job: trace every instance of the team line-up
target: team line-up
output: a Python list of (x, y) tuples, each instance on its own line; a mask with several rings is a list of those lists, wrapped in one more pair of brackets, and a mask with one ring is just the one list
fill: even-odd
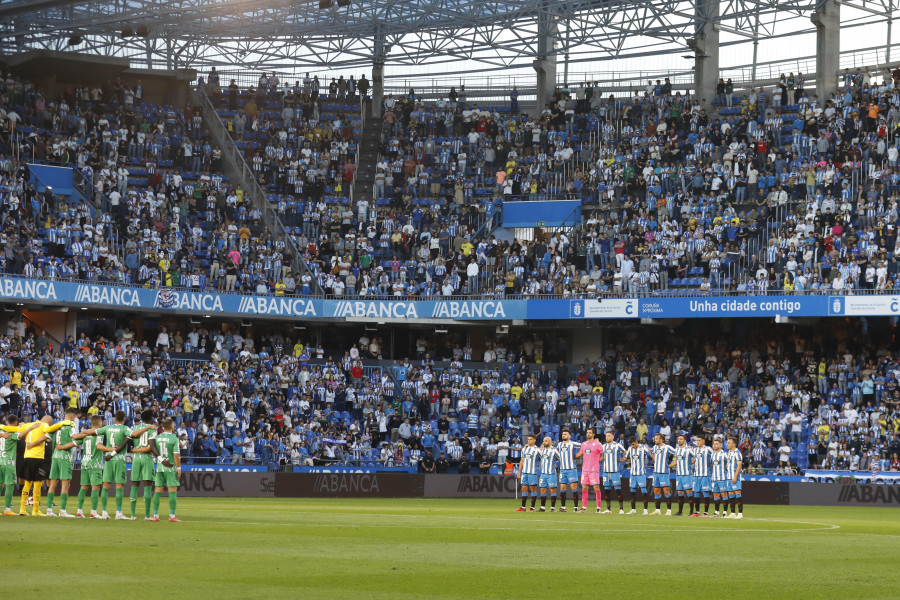
[[(145, 521), (158, 521), (161, 493), (168, 491), (169, 522), (180, 522), (175, 513), (181, 470), (179, 443), (174, 433), (174, 422), (170, 419), (162, 420), (160, 433), (152, 411), (147, 410), (142, 413), (140, 426), (132, 428), (125, 425), (126, 414), (122, 411), (115, 412), (114, 422), (104, 425), (102, 417), (91, 417), (91, 428), (74, 432), (75, 409), (68, 409), (63, 421), (53, 424), (50, 415), (34, 422), (20, 424), (16, 415), (8, 415), (6, 425), (0, 426), (0, 482), (4, 487), (4, 516), (25, 516), (30, 491), (33, 495), (32, 516), (85, 517), (83, 506), (88, 492), (91, 500), (90, 518), (110, 519), (107, 508), (110, 487), (114, 486), (117, 520), (135, 520), (139, 488), (143, 484)], [(81, 455), (80, 490), (78, 494), (77, 513), (72, 515), (67, 510), (69, 492), (74, 468), (74, 449), (80, 447)], [(131, 473), (131, 517), (124, 515), (122, 509), (127, 473), (126, 454), (133, 453)], [(22, 480), (21, 504), (18, 513), (12, 510), (14, 488), (20, 476)], [(43, 482), (48, 479), (47, 513), (41, 512), (41, 494)], [(57, 487), (60, 492), (60, 509), (58, 515), (53, 510)], [(20, 466), (17, 470), (17, 451), (22, 451)], [(49, 462), (47, 456), (48, 447), (52, 453)], [(98, 504), (102, 506), (102, 512), (98, 512)]]
[[(638, 497), (643, 501), (643, 514), (648, 514), (649, 490), (651, 486), (655, 504), (653, 515), (661, 515), (661, 502), (666, 502), (666, 516), (672, 516), (671, 468), (675, 469), (675, 488), (678, 504), (677, 516), (682, 515), (685, 502), (689, 504), (689, 516), (698, 516), (709, 517), (710, 495), (715, 506), (714, 516), (732, 518), (743, 518), (742, 485), (742, 456), (735, 437), (729, 437), (723, 446), (722, 436), (715, 436), (711, 449), (702, 437), (695, 437), (693, 445), (688, 445), (685, 434), (678, 435), (676, 448), (666, 444), (662, 436), (657, 433), (652, 449), (632, 438), (628, 448), (615, 441), (613, 433), (606, 433), (606, 444), (599, 441), (593, 428), (587, 428), (585, 442), (572, 442), (569, 430), (561, 431), (561, 440), (555, 447), (549, 437), (544, 438), (541, 446), (536, 446), (536, 436), (530, 434), (522, 451), (519, 472), (522, 496), (518, 512), (525, 512), (529, 497), (531, 505), (527, 512), (534, 512), (539, 489), (541, 497), (540, 511), (545, 512), (547, 496), (551, 499), (551, 513), (556, 510), (557, 492), (561, 503), (560, 512), (566, 512), (567, 492), (572, 491), (575, 512), (586, 512), (590, 488), (595, 492), (597, 513), (610, 514), (613, 491), (619, 503), (619, 514), (625, 514), (619, 463), (628, 463), (630, 474), (631, 510), (626, 514), (635, 514)], [(579, 508), (577, 459), (582, 459), (581, 504)], [(606, 510), (601, 509), (601, 462), (602, 466), (602, 486), (606, 493)], [(648, 488), (647, 458), (652, 459), (653, 471)]]

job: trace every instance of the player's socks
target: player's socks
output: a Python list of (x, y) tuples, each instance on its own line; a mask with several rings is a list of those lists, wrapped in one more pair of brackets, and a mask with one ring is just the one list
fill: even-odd
[(683, 495), (678, 497), (678, 515), (682, 515), (683, 513), (684, 499)]
[(566, 500), (567, 494), (566, 492), (562, 492), (560, 496), (561, 506), (563, 508), (565, 508), (566, 504)]
[(7, 510), (11, 510), (14, 493), (14, 486), (11, 484), (5, 486), (4, 496), (5, 508)]
[(540, 502), (541, 509), (544, 509), (546, 505), (546, 496), (542, 496), (541, 499), (541, 504)]
[(704, 507), (704, 514), (708, 514), (710, 504), (709, 497), (705, 497), (704, 500), (705, 500)]
[(742, 498), (739, 497), (738, 500), (737, 504), (738, 508), (738, 512), (741, 516), (743, 513), (743, 505)]
[[(537, 498), (537, 494), (533, 494), (531, 497), (531, 508), (533, 509), (535, 506)], [(156, 493), (155, 492), (154, 499), (154, 507), (157, 507), (158, 507), (158, 501), (157, 496), (160, 494)], [(156, 510), (156, 509), (157, 508), (154, 508), (154, 514)]]
[(107, 488), (103, 487), (100, 491), (100, 505), (103, 513), (107, 513), (108, 497), (109, 493)]
[[(579, 497), (577, 491), (573, 491), (573, 496), (574, 510), (578, 512), (579, 506)], [(585, 502), (586, 504), (586, 499)]]
[(122, 511), (124, 496), (124, 489), (120, 487), (115, 490), (116, 509), (117, 513), (121, 513)]
[[(526, 507), (527, 497), (528, 496), (523, 495), (522, 497), (521, 506), (524, 509)], [(147, 510), (149, 514), (149, 506), (147, 509)]]
[(47, 507), (48, 511), (52, 510), (54, 505), (55, 496), (55, 492), (48, 492), (47, 499)]
[[(153, 491), (152, 486), (146, 485), (144, 488), (144, 498), (145, 514), (145, 518), (149, 518), (151, 515), (152, 495)], [(524, 496), (523, 498), (523, 509), (524, 507)]]
[(77, 507), (78, 511), (82, 511), (84, 503), (86, 496), (86, 491), (83, 487), (78, 493), (77, 502)]
[(666, 503), (668, 511), (669, 510), (671, 510), (672, 501), (671, 500), (671, 496), (670, 494), (665, 496)]
[(40, 506), (42, 487), (41, 482), (35, 482), (33, 489), (33, 500), (32, 515), (36, 515), (40, 514)]
[(621, 489), (617, 489), (617, 498), (619, 505), (620, 512), (624, 510), (624, 507), (623, 494)]
[(161, 495), (159, 492), (154, 492), (152, 500), (152, 504), (153, 514), (158, 515), (159, 508)]
[(720, 500), (716, 499), (714, 503), (716, 515), (717, 514), (719, 513), (720, 505), (721, 504)]
[(176, 513), (177, 499), (177, 491), (170, 491), (168, 495), (169, 509), (169, 513), (170, 517), (174, 517)]
[(101, 493), (100, 490), (96, 490), (92, 489), (91, 492), (91, 511), (96, 512), (98, 508)]
[(22, 491), (20, 507), (20, 514), (25, 514), (26, 510), (27, 502), (32, 485), (32, 482), (28, 481), (25, 481), (22, 487)]
[(632, 510), (636, 510), (636, 500), (634, 496), (633, 496), (630, 502), (631, 508)]
[[(585, 487), (585, 488), (582, 489), (582, 506), (586, 507), (588, 503), (589, 493), (589, 489)], [(577, 504), (577, 499), (576, 501), (576, 506)]]
[(655, 499), (655, 508), (656, 510), (660, 510), (661, 505), (661, 501), (659, 496), (656, 496)]
[(557, 497), (555, 496), (551, 496), (551, 510), (555, 508), (557, 500)]
[(139, 490), (137, 485), (132, 484), (129, 495), (130, 499), (130, 504), (131, 516), (133, 519), (136, 515), (137, 505)]
[(67, 507), (67, 504), (69, 496), (68, 493), (64, 493), (60, 495), (60, 503), (61, 511), (66, 511)]

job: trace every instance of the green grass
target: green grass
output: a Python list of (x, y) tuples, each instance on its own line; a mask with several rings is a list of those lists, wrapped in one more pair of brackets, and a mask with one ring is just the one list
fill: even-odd
[(179, 499), (180, 524), (1, 517), (0, 577), (15, 587), (17, 597), (40, 591), (43, 597), (85, 598), (124, 594), (127, 598), (237, 598), (354, 599), (495, 598), (652, 598), (853, 599), (898, 598), (900, 541), (900, 510), (887, 508), (747, 507), (744, 520), (726, 520), (583, 514), (515, 514), (513, 500), (357, 500), (187, 499)]

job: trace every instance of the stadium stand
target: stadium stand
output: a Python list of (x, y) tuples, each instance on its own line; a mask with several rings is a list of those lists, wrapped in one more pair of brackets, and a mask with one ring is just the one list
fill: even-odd
[[(898, 71), (881, 82), (848, 73), (840, 89), (823, 102), (785, 79), (784, 89), (753, 91), (728, 106), (705, 107), (687, 95), (668, 95), (664, 84), (628, 99), (603, 98), (593, 90), (558, 95), (539, 120), (517, 115), (505, 105), (473, 106), (458, 96), (423, 104), (413, 96), (386, 99), (373, 196), (336, 189), (353, 181), (355, 152), (363, 134), (358, 105), (347, 91), (307, 100), (305, 88), (250, 93), (226, 88), (217, 101), (239, 149), (249, 154), (286, 227), (314, 270), (297, 283), (291, 276), (285, 242), (259, 224), (257, 208), (220, 173), (219, 150), (205, 141), (203, 117), (195, 107), (150, 106), (125, 85), (73, 89), (59, 98), (46, 99), (27, 80), (5, 78), (0, 123), (9, 134), (4, 161), (2, 272), (35, 278), (92, 280), (159, 287), (309, 294), (312, 277), (332, 295), (389, 296), (475, 295), (584, 296), (734, 292), (804, 293), (889, 292), (897, 285), (898, 153), (895, 141)], [(598, 359), (548, 368), (541, 339), (496, 338), (478, 363), (463, 347), (436, 352), (385, 364), (370, 340), (326, 352), (280, 335), (257, 339), (199, 326), (184, 336), (162, 330), (153, 347), (123, 330), (108, 338), (75, 337), (54, 345), (36, 326), (13, 320), (0, 344), (5, 362), (0, 396), (27, 415), (58, 414), (66, 401), (103, 413), (122, 408), (132, 417), (147, 403), (176, 418), (183, 445), (195, 461), (258, 461), (268, 464), (414, 464), (444, 454), (455, 468), (501, 469), (527, 431), (554, 436), (566, 425), (580, 437), (588, 424), (623, 435), (735, 433), (756, 468), (898, 469), (900, 375), (891, 352), (840, 335), (778, 343), (769, 329), (762, 337), (730, 346), (710, 333), (687, 348), (674, 342), (617, 344)], [(540, 203), (564, 196), (579, 199), (584, 219), (528, 239), (502, 240), (502, 204), (515, 197)], [(67, 195), (41, 184), (41, 171), (55, 164), (75, 166)], [(196, 361), (171, 355), (200, 351), (208, 356)], [(316, 170), (297, 168), (307, 157)]]

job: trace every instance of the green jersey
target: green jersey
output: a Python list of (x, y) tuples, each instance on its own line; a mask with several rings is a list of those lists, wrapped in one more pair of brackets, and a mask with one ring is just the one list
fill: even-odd
[(72, 448), (64, 450), (59, 449), (60, 446), (68, 444), (72, 442), (72, 426), (64, 426), (52, 434), (52, 441), (54, 448), (52, 459), (61, 459), (71, 462), (73, 458)]
[[(161, 473), (176, 472), (174, 456), (180, 455), (179, 442), (178, 438), (173, 433), (163, 432), (155, 437), (157, 448), (159, 452), (159, 457), (157, 458), (158, 466), (157, 472)], [(174, 467), (166, 467), (162, 462), (168, 460)]]
[(97, 444), (99, 440), (98, 435), (89, 435), (74, 442), (81, 448), (82, 454), (81, 465), (82, 469), (102, 469), (104, 465), (103, 453), (97, 449)]
[[(97, 433), (101, 438), (105, 446), (112, 448), (116, 448), (121, 445), (124, 441), (130, 437), (131, 429), (123, 424), (114, 424), (105, 426), (97, 429)], [(116, 462), (120, 461), (125, 462), (125, 453), (123, 452), (110, 459), (110, 461)]]
[[(157, 437), (157, 431), (155, 428), (151, 428), (140, 435), (140, 436), (135, 443), (135, 448), (149, 447), (151, 440)], [(135, 453), (133, 456), (133, 462), (152, 462), (153, 454), (149, 453)]]
[(15, 465), (16, 460), (18, 433), (9, 433), (10, 437), (7, 439), (0, 438), (0, 466), (4, 466)]

